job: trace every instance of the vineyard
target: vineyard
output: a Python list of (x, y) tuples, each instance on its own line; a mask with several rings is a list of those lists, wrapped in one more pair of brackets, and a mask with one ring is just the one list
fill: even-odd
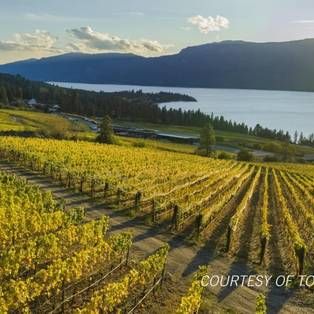
[[(2, 137), (0, 141), (0, 159), (50, 177), (56, 182), (87, 195), (105, 208), (141, 219), (150, 226), (172, 234), (181, 235), (196, 244), (209, 243), (212, 250), (258, 264), (272, 272), (312, 273), (314, 269), (314, 243), (313, 239), (314, 217), (314, 167), (309, 165), (245, 163), (204, 158), (192, 155), (159, 151), (153, 149), (128, 147), (81, 142)], [(0, 278), (2, 283), (0, 293), (0, 312), (20, 311), (36, 313), (52, 312), (97, 313), (101, 307), (103, 313), (117, 312), (119, 308), (129, 313), (144, 298), (162, 285), (169, 246), (164, 246), (141, 261), (134, 261), (128, 257), (133, 237), (127, 232), (109, 233), (109, 218), (105, 216), (87, 222), (83, 208), (66, 208), (49, 194), (15, 176), (0, 173)], [(199, 308), (203, 291), (199, 283), (201, 275), (206, 273), (206, 267), (194, 272), (194, 278), (190, 287), (177, 306), (177, 313), (195, 313)]]
[(140, 292), (147, 287), (156, 286), (162, 282), (168, 251), (168, 246), (161, 247), (153, 254), (141, 261), (135, 263), (129, 259), (129, 250), (132, 243), (132, 236), (128, 233), (119, 233), (108, 237), (109, 219), (105, 215), (101, 219), (88, 222), (84, 222), (84, 212), (80, 208), (62, 211), (49, 193), (43, 193), (39, 189), (12, 175), (0, 173), (0, 189), (1, 241), (0, 270), (1, 283), (0, 294), (0, 313), (7, 313), (15, 312), (24, 313), (63, 312), (70, 309), (76, 313), (87, 313), (96, 312), (100, 309), (105, 313), (116, 311), (121, 307), (126, 308), (131, 307), (137, 299)]

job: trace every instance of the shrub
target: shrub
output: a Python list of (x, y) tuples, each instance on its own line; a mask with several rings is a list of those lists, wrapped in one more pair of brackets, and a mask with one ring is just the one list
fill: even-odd
[(252, 146), (253, 149), (260, 150), (262, 149), (262, 145), (258, 143), (254, 143)]
[(232, 154), (230, 154), (226, 152), (223, 151), (218, 154), (218, 159), (225, 159), (230, 160), (228, 159), (233, 159), (233, 158)]
[(216, 142), (221, 142), (219, 143), (224, 142), (224, 140), (225, 140), (223, 136), (216, 136)]
[(112, 125), (112, 121), (110, 117), (109, 116), (105, 116), (102, 121), (101, 125), (100, 126), (100, 133), (97, 137), (97, 141), (101, 143), (112, 144), (116, 144), (115, 138)]
[(280, 153), (282, 150), (282, 149), (281, 145), (280, 145), (276, 143), (271, 143), (273, 142), (265, 144), (262, 147), (263, 150), (276, 153)]
[(205, 157), (218, 158), (217, 152), (216, 151), (212, 151), (208, 152), (205, 148), (198, 147), (195, 151), (195, 154), (201, 156)]
[(145, 141), (137, 141), (132, 144), (134, 147), (143, 148), (147, 145), (146, 144)]
[(241, 150), (237, 155), (237, 159), (240, 161), (252, 161), (253, 159), (253, 154), (251, 153), (247, 150)]
[(277, 162), (279, 161), (277, 157), (275, 156), (268, 155), (264, 157), (263, 160), (265, 162)]

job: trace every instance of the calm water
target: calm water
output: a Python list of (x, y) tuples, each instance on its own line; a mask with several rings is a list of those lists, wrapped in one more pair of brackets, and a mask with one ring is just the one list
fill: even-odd
[(141, 89), (145, 92), (154, 92), (165, 91), (176, 92), (190, 95), (197, 99), (197, 103), (193, 102), (177, 102), (164, 104), (169, 108), (176, 108), (200, 110), (207, 113), (213, 113), (216, 115), (222, 115), (226, 118), (239, 122), (244, 122), (250, 126), (254, 126), (258, 123), (265, 127), (273, 129), (281, 129), (288, 131), (292, 134), (297, 130), (307, 135), (314, 132), (314, 93), (298, 92), (274, 91), (243, 90), (223, 89), (187, 88), (158, 87), (144, 86), (114, 85), (69, 83), (53, 83), (60, 86), (76, 88), (88, 90), (109, 92)]

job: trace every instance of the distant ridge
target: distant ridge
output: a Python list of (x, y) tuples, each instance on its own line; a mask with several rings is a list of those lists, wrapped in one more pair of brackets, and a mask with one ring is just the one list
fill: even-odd
[(71, 53), (37, 60), (33, 59), (8, 64), (0, 66), (0, 72), (19, 74), (33, 80), (89, 83), (167, 86), (190, 87), (228, 88), (309, 91), (314, 91), (314, 38), (287, 42), (279, 42), (259, 43), (240, 41), (226, 41), (185, 48), (177, 54), (151, 58), (147, 58), (131, 54), (110, 53), (94, 54)]

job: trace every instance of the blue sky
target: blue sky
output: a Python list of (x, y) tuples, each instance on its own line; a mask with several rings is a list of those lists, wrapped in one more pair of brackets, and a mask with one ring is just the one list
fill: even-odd
[(97, 53), (109, 51), (130, 52), (150, 56), (174, 53), (187, 46), (196, 45), (216, 41), (238, 39), (252, 41), (282, 41), (314, 37), (314, 0), (308, 0), (192, 0), (160, 0), (156, 1), (144, 0), (93, 0), (87, 1), (75, 0), (56, 0), (52, 1), (44, 0), (0, 0), (0, 63), (29, 58), (46, 56), (74, 51), (81, 52)]

